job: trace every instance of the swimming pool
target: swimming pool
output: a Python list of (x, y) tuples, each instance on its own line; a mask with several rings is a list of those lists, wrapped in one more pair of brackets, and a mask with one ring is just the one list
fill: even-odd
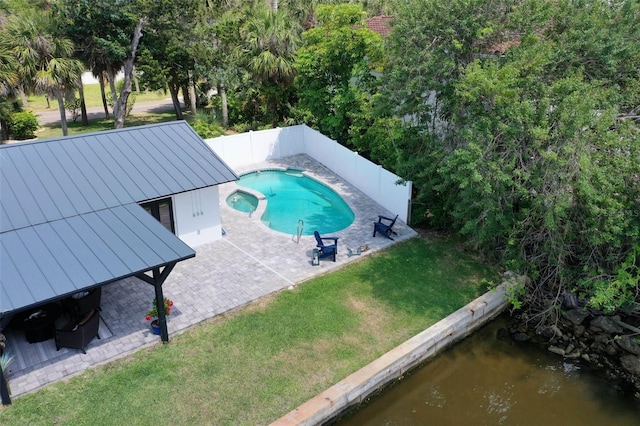
[(256, 210), (259, 201), (256, 196), (243, 191), (240, 190), (236, 191), (228, 197), (227, 197), (226, 201), (229, 206), (239, 211), (247, 213), (251, 213)]
[(236, 183), (241, 186), (255, 190), (263, 194), (267, 201), (267, 207), (261, 219), (269, 228), (281, 232), (295, 235), (298, 230), (299, 219), (303, 221), (303, 228), (302, 235), (312, 235), (316, 229), (322, 234), (327, 234), (339, 231), (346, 228), (354, 222), (355, 215), (346, 203), (335, 191), (321, 183), (305, 175), (300, 170), (263, 170), (242, 175)]

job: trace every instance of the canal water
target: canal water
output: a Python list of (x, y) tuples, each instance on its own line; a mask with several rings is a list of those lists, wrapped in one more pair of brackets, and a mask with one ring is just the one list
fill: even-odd
[(499, 318), (471, 336), (442, 353), (358, 410), (341, 419), (337, 424), (343, 426), (386, 425), (559, 425), (567, 426), (640, 425), (640, 400), (628, 395), (617, 385), (573, 363), (569, 362), (533, 344), (523, 344), (498, 339), (498, 330), (506, 325), (505, 318)]

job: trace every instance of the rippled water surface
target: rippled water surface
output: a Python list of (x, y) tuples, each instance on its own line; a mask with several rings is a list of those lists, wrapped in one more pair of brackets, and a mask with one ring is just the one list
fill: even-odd
[(342, 420), (339, 425), (589, 425), (640, 425), (640, 401), (624, 395), (619, 387), (579, 367), (530, 344), (524, 345), (498, 340), (496, 334), (503, 320), (499, 319), (437, 357), (363, 408)]

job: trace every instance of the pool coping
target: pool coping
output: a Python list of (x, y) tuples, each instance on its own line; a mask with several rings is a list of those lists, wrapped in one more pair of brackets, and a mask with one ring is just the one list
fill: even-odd
[[(220, 197), (225, 199), (225, 204), (233, 209), (242, 213), (248, 214), (250, 218), (254, 216), (261, 219), (266, 211), (269, 202), (266, 196), (261, 192), (248, 187), (239, 185), (236, 180), (227, 184), (236, 189)], [(289, 167), (271, 167), (255, 168), (246, 170), (239, 174), (240, 177), (254, 172), (271, 171), (286, 172), (289, 170), (294, 170), (298, 172), (303, 176), (308, 178), (324, 186), (329, 190), (335, 193), (345, 204), (354, 216), (354, 220), (347, 227), (351, 226), (355, 220), (356, 214), (354, 210), (338, 191), (334, 190), (330, 185), (318, 177), (308, 173), (305, 169)], [(227, 198), (236, 192), (244, 192), (257, 198), (258, 202), (256, 209), (248, 213), (237, 210), (226, 203)], [(334, 234), (343, 230), (333, 231)]]
[(227, 199), (232, 195), (238, 192), (243, 192), (256, 198), (258, 202), (257, 206), (254, 210), (250, 212), (246, 212), (230, 207), (242, 213), (246, 213), (250, 217), (254, 214), (262, 215), (266, 209), (267, 202), (266, 198), (263, 194), (258, 191), (246, 187), (240, 186), (234, 182), (237, 188), (224, 198), (225, 202), (228, 207)]

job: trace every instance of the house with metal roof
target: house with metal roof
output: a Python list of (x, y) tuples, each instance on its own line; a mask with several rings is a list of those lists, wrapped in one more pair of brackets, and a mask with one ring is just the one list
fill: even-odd
[[(157, 301), (162, 302), (162, 284), (176, 263), (195, 256), (194, 247), (221, 238), (222, 233), (217, 185), (236, 180), (237, 176), (209, 147), (185, 121), (172, 122), (0, 146), (0, 325), (16, 313), (133, 275), (154, 286)], [(168, 340), (163, 308), (158, 310), (162, 341)]]

